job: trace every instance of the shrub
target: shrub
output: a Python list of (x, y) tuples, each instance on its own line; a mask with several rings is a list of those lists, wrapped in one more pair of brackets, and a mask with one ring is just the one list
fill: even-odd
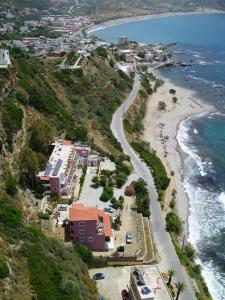
[(195, 250), (190, 244), (187, 244), (185, 247), (185, 252), (189, 259), (192, 261), (194, 260), (196, 255)]
[(169, 92), (170, 94), (175, 95), (176, 94), (176, 90), (174, 89), (170, 89)]
[(128, 186), (127, 186), (124, 193), (125, 193), (125, 195), (130, 197), (133, 196), (134, 196), (135, 192), (134, 186), (132, 185)]
[(135, 194), (136, 198), (137, 212), (140, 213), (145, 217), (149, 217), (150, 213), (150, 200), (146, 182), (142, 179), (139, 179), (135, 185)]
[(0, 209), (0, 223), (2, 223), (6, 226), (10, 228), (15, 228), (13, 229), (19, 228), (22, 224), (22, 216), (21, 211), (17, 208), (13, 206), (9, 206), (8, 204), (2, 204), (2, 206)]
[(179, 235), (181, 233), (182, 229), (182, 222), (180, 218), (174, 213), (173, 212), (169, 212), (166, 217), (166, 230), (169, 232), (173, 232)]
[(161, 110), (166, 110), (166, 103), (162, 101), (161, 100), (158, 104), (158, 110), (163, 111)]
[(106, 261), (104, 257), (100, 256), (101, 257), (95, 257), (92, 252), (86, 245), (78, 243), (75, 243), (73, 246), (75, 251), (79, 256), (82, 260), (83, 262), (87, 264), (89, 268), (98, 268), (103, 267), (106, 265)]
[(9, 274), (9, 270), (7, 264), (2, 260), (0, 260), (0, 279), (2, 279), (6, 278)]
[(6, 191), (9, 195), (14, 196), (16, 194), (17, 190), (17, 178), (15, 176), (11, 175), (10, 174), (6, 180), (6, 184), (5, 185)]
[(113, 196), (113, 188), (108, 186), (105, 186), (102, 193), (100, 197), (100, 201), (104, 202), (108, 202)]
[(103, 47), (100, 46), (96, 48), (96, 51), (98, 55), (104, 58), (107, 58), (108, 57), (108, 53), (106, 49)]

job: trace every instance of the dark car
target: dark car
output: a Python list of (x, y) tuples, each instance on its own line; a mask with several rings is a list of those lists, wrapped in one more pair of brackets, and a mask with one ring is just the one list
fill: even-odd
[(113, 213), (113, 209), (110, 207), (106, 208), (108, 207), (104, 208), (104, 211), (109, 213)]
[(117, 251), (120, 252), (124, 252), (124, 250), (125, 250), (123, 245), (121, 245), (117, 247)]
[(129, 294), (127, 290), (125, 288), (123, 291), (122, 289), (121, 295), (123, 300), (128, 300), (129, 298)]
[(105, 275), (102, 273), (97, 273), (93, 275), (93, 279), (96, 280), (101, 280), (105, 278)]

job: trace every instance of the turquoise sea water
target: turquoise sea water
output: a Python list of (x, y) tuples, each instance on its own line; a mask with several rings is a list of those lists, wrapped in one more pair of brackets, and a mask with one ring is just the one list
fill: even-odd
[(162, 71), (162, 75), (185, 87), (191, 88), (204, 100), (215, 106), (216, 113), (207, 114), (190, 118), (181, 122), (178, 134), (178, 143), (186, 155), (183, 162), (185, 175), (184, 186), (190, 198), (189, 239), (198, 251), (198, 262), (203, 266), (203, 275), (214, 300), (225, 300), (225, 14), (196, 14), (194, 15), (182, 15), (123, 24), (97, 31), (92, 34), (111, 42), (117, 42), (118, 36), (127, 35), (129, 39), (144, 43), (177, 42), (177, 46), (170, 48), (177, 60), (188, 63), (190, 67), (184, 68), (177, 66), (172, 69)]

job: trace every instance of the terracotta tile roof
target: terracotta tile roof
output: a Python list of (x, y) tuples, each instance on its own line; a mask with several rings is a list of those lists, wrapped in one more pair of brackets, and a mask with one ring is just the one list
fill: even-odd
[(63, 140), (63, 145), (72, 145), (72, 141), (67, 140)]
[(49, 181), (49, 176), (42, 176), (41, 175), (40, 180), (45, 181)]
[(107, 214), (103, 211), (94, 207), (87, 207), (82, 204), (78, 203), (74, 203), (70, 209), (69, 210), (69, 221), (96, 221), (96, 226), (99, 222), (99, 218), (100, 216), (103, 220), (104, 230), (105, 236), (112, 236), (112, 232), (110, 218), (108, 214)]

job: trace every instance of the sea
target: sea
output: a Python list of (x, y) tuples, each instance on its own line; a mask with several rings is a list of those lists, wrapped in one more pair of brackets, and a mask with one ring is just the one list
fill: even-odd
[(202, 266), (202, 273), (211, 294), (214, 300), (225, 300), (225, 14), (190, 14), (162, 17), (117, 25), (92, 32), (93, 35), (113, 43), (117, 42), (119, 36), (124, 35), (131, 40), (147, 44), (160, 43), (178, 43), (170, 49), (177, 61), (189, 65), (185, 67), (177, 66), (160, 71), (163, 76), (169, 78), (176, 84), (191, 89), (204, 101), (214, 106), (215, 112), (192, 116), (180, 123), (177, 139), (182, 152), (184, 179), (183, 183), (190, 200), (189, 229), (189, 235), (188, 239), (196, 249), (198, 254), (197, 262)]

